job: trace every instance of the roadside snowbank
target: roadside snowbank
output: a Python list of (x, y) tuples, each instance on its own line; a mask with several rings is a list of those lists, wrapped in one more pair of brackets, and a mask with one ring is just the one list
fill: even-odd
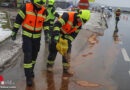
[(93, 32), (101, 32), (106, 29), (105, 25), (105, 21), (102, 19), (101, 18), (101, 14), (97, 12), (93, 13), (91, 13), (91, 17), (89, 21), (84, 25), (83, 26), (82, 28), (88, 30), (92, 31)]
[(3, 28), (2, 26), (7, 24), (7, 19), (5, 19), (6, 17), (6, 13), (0, 12), (0, 43), (5, 40), (9, 37), (10, 37), (11, 33), (11, 30), (7, 28)]

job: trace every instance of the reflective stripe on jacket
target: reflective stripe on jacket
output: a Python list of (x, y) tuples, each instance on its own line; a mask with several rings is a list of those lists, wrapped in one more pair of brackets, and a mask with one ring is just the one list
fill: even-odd
[(77, 30), (82, 24), (80, 21), (78, 24), (79, 25), (73, 26), (74, 16), (75, 12), (69, 12), (68, 15), (69, 13), (69, 18), (66, 24), (62, 26), (61, 31), (65, 34), (69, 34)]
[[(43, 23), (46, 17), (46, 16), (43, 15), (43, 14), (45, 10), (44, 6), (43, 8), (42, 6), (41, 10), (36, 13), (33, 11), (33, 7), (34, 8), (32, 3), (28, 3), (27, 5), (26, 3), (26, 15), (22, 25), (23, 28), (27, 29), (26, 32), (28, 31), (30, 32), (28, 33), (31, 33), (33, 38), (34, 38), (33, 35), (33, 33), (34, 35), (36, 31), (38, 34), (38, 31), (40, 35), (42, 29)], [(30, 37), (30, 35), (28, 36), (27, 33), (25, 34), (24, 32), (26, 31), (24, 30), (23, 35), (25, 35), (27, 36)]]

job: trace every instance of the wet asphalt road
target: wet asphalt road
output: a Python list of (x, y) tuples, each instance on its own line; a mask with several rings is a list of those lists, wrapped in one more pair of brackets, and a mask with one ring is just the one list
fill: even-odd
[[(72, 52), (71, 66), (71, 70), (75, 72), (74, 76), (72, 77), (66, 77), (62, 74), (62, 70), (61, 55), (58, 55), (56, 59), (53, 73), (47, 73), (46, 70), (45, 64), (47, 56), (47, 48), (44, 48), (44, 40), (42, 40), (41, 49), (38, 56), (37, 63), (35, 69), (35, 76), (34, 83), (33, 87), (26, 87), (26, 86), (23, 67), (23, 55), (20, 51), (21, 55), (17, 58), (17, 62), (9, 68), (8, 68), (1, 74), (5, 77), (4, 78), (5, 81), (10, 80), (13, 82), (15, 82), (16, 90), (130, 90), (130, 73), (129, 75), (130, 68), (130, 64), (129, 57), (126, 55), (130, 56), (130, 50), (129, 46), (130, 42), (129, 38), (129, 34), (130, 24), (129, 26), (130, 20), (130, 15), (126, 14), (122, 14), (122, 16), (128, 17), (128, 20), (124, 20), (122, 17), (118, 25), (118, 37), (113, 38), (113, 33), (115, 29), (115, 21), (113, 17), (107, 20), (108, 24), (108, 28), (104, 32), (104, 36), (100, 36), (96, 38), (100, 41), (96, 45), (92, 45), (87, 42), (88, 38), (92, 33), (88, 31), (85, 30), (81, 32), (73, 43)], [(76, 83), (78, 81), (85, 81), (91, 84), (86, 87), (81, 86)], [(0, 90), (4, 90), (5, 89), (0, 89)], [(12, 89), (7, 89), (10, 90)]]

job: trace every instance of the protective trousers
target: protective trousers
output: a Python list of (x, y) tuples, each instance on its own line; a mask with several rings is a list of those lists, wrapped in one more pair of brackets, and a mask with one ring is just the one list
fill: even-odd
[(120, 19), (119, 16), (116, 16), (115, 21), (116, 19), (116, 28), (117, 26), (117, 25)]
[[(56, 58), (57, 53), (56, 44), (53, 39), (52, 37), (51, 42), (49, 45), (49, 54), (47, 62), (47, 67), (52, 66), (53, 66), (55, 58)], [(69, 69), (70, 65), (70, 61), (71, 47), (71, 43), (68, 43), (68, 48), (67, 55), (66, 56), (62, 56), (62, 63), (63, 61), (62, 65), (63, 63), (63, 69)]]
[(23, 37), (23, 42), (22, 46), (24, 54), (24, 66), (25, 76), (28, 77), (32, 77), (33, 71), (35, 64), (36, 60), (40, 47), (40, 40), (42, 39), (39, 38), (35, 39), (24, 36)]
[(50, 30), (44, 30), (45, 38), (45, 42), (48, 43), (50, 42), (52, 34), (53, 29), (54, 21), (53, 19), (49, 20), (47, 22), (49, 26), (48, 25), (49, 29)]

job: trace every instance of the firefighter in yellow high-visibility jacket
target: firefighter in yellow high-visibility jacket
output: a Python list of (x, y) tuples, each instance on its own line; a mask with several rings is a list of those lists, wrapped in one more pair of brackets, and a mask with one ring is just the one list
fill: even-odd
[[(72, 42), (75, 38), (81, 29), (82, 24), (86, 23), (89, 20), (90, 16), (90, 11), (88, 10), (79, 10), (79, 12), (78, 13), (74, 12), (70, 12), (64, 13), (63, 14), (57, 21), (54, 25), (53, 35), (51, 41), (51, 43), (49, 45), (49, 54), (47, 62), (47, 71), (52, 71), (53, 68), (52, 68), (54, 64), (54, 61), (56, 57), (57, 53), (58, 50), (63, 50), (62, 56), (63, 60), (63, 73), (67, 74), (68, 75), (73, 75), (73, 73), (71, 73), (69, 69), (70, 65), (70, 60), (71, 48), (71, 44)], [(68, 45), (63, 49), (59, 49), (57, 48), (60, 46), (56, 45), (60, 43), (64, 44), (62, 45)], [(66, 54), (65, 52), (66, 50)]]

